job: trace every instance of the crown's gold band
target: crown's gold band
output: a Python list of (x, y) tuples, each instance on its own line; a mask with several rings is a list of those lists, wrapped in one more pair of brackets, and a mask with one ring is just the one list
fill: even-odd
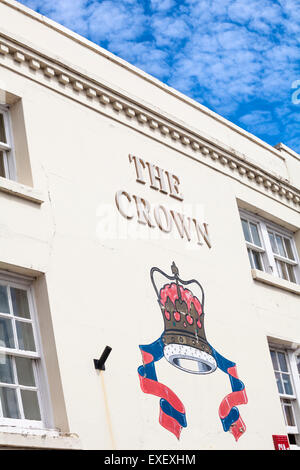
[(173, 333), (167, 333), (165, 332), (162, 337), (162, 342), (163, 340), (164, 345), (175, 344), (184, 345), (192, 347), (200, 350), (205, 352), (212, 355), (212, 351), (210, 347), (207, 342), (205, 342), (202, 338), (194, 336), (192, 337), (190, 336)]

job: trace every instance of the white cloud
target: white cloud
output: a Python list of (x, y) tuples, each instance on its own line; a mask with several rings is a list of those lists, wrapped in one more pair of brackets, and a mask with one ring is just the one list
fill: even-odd
[(181, 42), (189, 37), (191, 33), (189, 28), (187, 24), (183, 18), (178, 17), (162, 16), (152, 18), (151, 23), (152, 33), (155, 39), (157, 46), (173, 46), (175, 42)]
[(274, 119), (272, 114), (270, 111), (260, 110), (255, 110), (250, 113), (242, 116), (239, 119), (241, 123), (246, 125), (249, 130), (253, 132), (254, 129), (257, 134), (261, 134), (276, 135), (280, 132), (277, 124)]
[(151, 4), (152, 10), (157, 11), (163, 11), (170, 10), (175, 4), (175, 0), (151, 0)]
[(89, 30), (91, 38), (96, 42), (107, 41), (117, 38), (120, 40), (133, 40), (140, 36), (144, 32), (145, 28), (146, 16), (144, 15), (143, 8), (135, 2), (123, 1), (122, 2), (106, 1), (99, 2), (95, 1), (89, 6), (90, 15), (88, 19)]

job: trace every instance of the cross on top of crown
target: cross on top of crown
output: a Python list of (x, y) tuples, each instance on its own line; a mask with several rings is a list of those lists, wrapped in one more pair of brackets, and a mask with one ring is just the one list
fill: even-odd
[(171, 269), (173, 274), (175, 277), (179, 277), (179, 271), (174, 261), (173, 262), (171, 266)]

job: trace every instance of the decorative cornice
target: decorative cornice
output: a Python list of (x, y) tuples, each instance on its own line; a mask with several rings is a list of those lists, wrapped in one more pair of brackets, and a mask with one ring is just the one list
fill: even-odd
[(16, 71), (20, 74), (20, 66), (25, 67), (32, 78), (47, 86), (56, 89), (60, 86), (59, 91), (67, 96), (82, 102), (83, 97), (87, 98), (90, 106), (104, 114), (113, 114), (113, 118), (123, 122), (125, 117), (127, 126), (129, 121), (135, 126), (143, 127), (142, 131), (148, 130), (155, 133), (155, 138), (176, 149), (248, 185), (296, 210), (300, 211), (300, 190), (291, 185), (288, 181), (259, 167), (242, 155), (229, 150), (220, 144), (201, 136), (194, 130), (186, 128), (182, 123), (167, 118), (161, 113), (126, 97), (119, 92), (109, 89), (99, 82), (53, 60), (5, 38), (0, 38), (0, 61), (3, 57), (3, 66), (7, 60), (16, 65)]

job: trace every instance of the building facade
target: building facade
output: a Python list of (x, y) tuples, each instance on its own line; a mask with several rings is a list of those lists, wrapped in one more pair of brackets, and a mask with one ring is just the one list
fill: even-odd
[[(219, 449), (274, 449), (274, 436), (288, 436), (290, 448), (300, 448), (300, 265), (300, 156), (284, 145), (271, 146), (129, 64), (74, 33), (11, 0), (0, 1), (0, 270), (0, 448), (130, 449), (161, 449), (184, 450)], [(95, 363), (108, 345), (106, 362)]]

